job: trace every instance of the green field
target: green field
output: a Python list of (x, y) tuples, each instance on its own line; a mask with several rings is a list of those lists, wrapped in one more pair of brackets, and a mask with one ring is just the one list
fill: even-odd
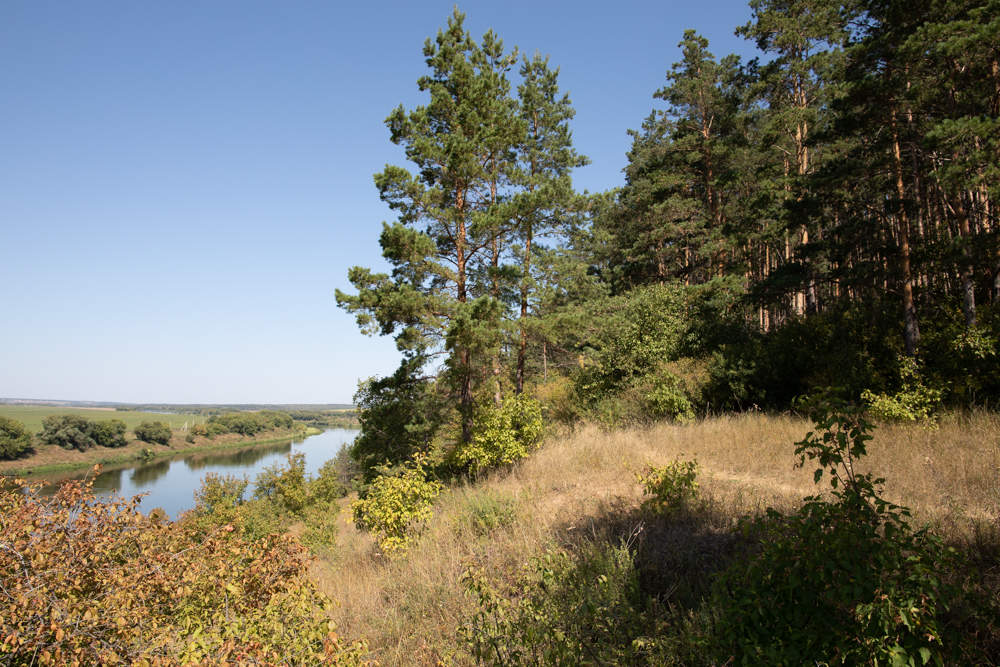
[(41, 431), (43, 418), (52, 415), (79, 415), (94, 421), (117, 419), (124, 421), (130, 430), (143, 421), (164, 421), (174, 429), (178, 429), (206, 421), (206, 416), (191, 414), (177, 414), (131, 411), (122, 411), (102, 409), (78, 408), (55, 406), (0, 405), (0, 416), (17, 420), (23, 423), (32, 434)]

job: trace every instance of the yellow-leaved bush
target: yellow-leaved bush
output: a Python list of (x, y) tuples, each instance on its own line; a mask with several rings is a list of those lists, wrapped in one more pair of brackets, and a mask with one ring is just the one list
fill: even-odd
[(352, 503), (353, 517), (358, 527), (372, 533), (380, 550), (388, 556), (402, 555), (425, 524), (432, 516), (431, 506), (435, 498), (440, 494), (442, 487), (440, 482), (427, 479), (423, 457), (417, 456), (400, 472), (382, 474), (375, 478), (364, 497)]
[(139, 497), (96, 499), (90, 482), (67, 481), (52, 498), (39, 495), (39, 486), (16, 480), (0, 480), (0, 655), (14, 664), (65, 665), (145, 664), (364, 665), (364, 644), (341, 644), (327, 613), (331, 603), (306, 580), (307, 552), (293, 537), (273, 535), (257, 541), (246, 540), (230, 524), (207, 536), (192, 525), (144, 516), (138, 509)]
[(662, 467), (647, 466), (642, 473), (636, 475), (643, 488), (644, 501), (642, 505), (643, 509), (657, 515), (674, 515), (681, 511), (697, 498), (699, 485), (697, 481), (698, 465), (696, 461), (685, 461), (675, 460)]
[(463, 446), (456, 452), (455, 457), (459, 464), (476, 473), (489, 469), (512, 464), (527, 457), (540, 441), (544, 428), (540, 402), (522, 394), (506, 398), (499, 408), (491, 406), (482, 409), (476, 419), (476, 429), (471, 442)]
[(927, 386), (923, 380), (918, 362), (911, 358), (904, 358), (900, 363), (901, 388), (895, 394), (877, 393), (867, 389), (862, 392), (861, 398), (868, 406), (868, 412), (876, 420), (886, 422), (935, 422), (937, 411), (941, 408), (943, 392), (939, 389)]

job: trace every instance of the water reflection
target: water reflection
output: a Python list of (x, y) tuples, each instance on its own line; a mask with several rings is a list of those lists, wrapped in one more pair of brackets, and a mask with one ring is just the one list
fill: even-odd
[(125, 468), (112, 469), (104, 470), (95, 478), (93, 487), (96, 492), (109, 491), (122, 487), (122, 475)]
[(257, 446), (252, 448), (239, 450), (191, 455), (183, 460), (190, 470), (195, 471), (211, 466), (227, 467), (244, 467), (251, 466), (266, 457), (276, 454), (287, 454), (291, 451), (292, 440), (279, 443)]
[[(166, 475), (169, 471), (171, 464), (171, 460), (162, 460), (150, 463), (135, 468), (132, 472), (129, 479), (133, 485), (140, 485), (151, 484)], [(113, 488), (121, 488), (119, 484)]]

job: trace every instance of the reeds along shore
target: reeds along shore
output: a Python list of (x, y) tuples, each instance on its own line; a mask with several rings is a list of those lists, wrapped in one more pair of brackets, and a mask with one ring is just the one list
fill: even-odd
[[(537, 452), (512, 470), (451, 487), (436, 501), (434, 518), (405, 558), (389, 561), (376, 554), (369, 536), (354, 529), (345, 503), (335, 554), (315, 562), (311, 574), (321, 590), (340, 603), (334, 619), (345, 638), (365, 637), (375, 659), (386, 665), (434, 664), (439, 660), (469, 661), (455, 632), (474, 610), (460, 580), (467, 567), (474, 563), (495, 577), (513, 580), (530, 559), (550, 548), (569, 548), (596, 541), (615, 542), (625, 533), (643, 527), (619, 525), (634, 516), (643, 496), (635, 475), (648, 464), (659, 466), (676, 459), (697, 459), (701, 499), (711, 510), (704, 531), (728, 534), (741, 518), (760, 513), (769, 506), (790, 510), (798, 506), (802, 498), (827, 488), (813, 485), (813, 466), (795, 467), (794, 444), (814, 427), (806, 419), (784, 415), (746, 414), (714, 417), (688, 425), (661, 425), (612, 431), (589, 425), (551, 435)], [(887, 425), (876, 427), (863, 468), (885, 478), (885, 498), (912, 508), (914, 525), (928, 525), (949, 542), (964, 548), (985, 548), (998, 545), (998, 517), (1000, 513), (1000, 416), (984, 412), (944, 417), (937, 426)], [(659, 535), (674, 562), (687, 550), (703, 552), (683, 567), (696, 569), (713, 560), (708, 541), (685, 545), (685, 534)]]

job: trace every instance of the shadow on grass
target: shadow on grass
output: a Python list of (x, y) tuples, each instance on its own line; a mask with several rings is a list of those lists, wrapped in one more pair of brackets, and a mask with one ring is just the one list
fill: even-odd
[(689, 503), (679, 511), (668, 514), (660, 514), (632, 506), (622, 500), (606, 505), (587, 519), (582, 530), (579, 521), (574, 525), (564, 524), (557, 526), (554, 535), (558, 543), (573, 551), (594, 543), (603, 543), (610, 547), (628, 543), (633, 554), (640, 592), (646, 600), (667, 606), (691, 609), (700, 604), (710, 587), (714, 576), (725, 569), (736, 559), (744, 557), (752, 548), (752, 543), (733, 528), (736, 520), (709, 496)]

